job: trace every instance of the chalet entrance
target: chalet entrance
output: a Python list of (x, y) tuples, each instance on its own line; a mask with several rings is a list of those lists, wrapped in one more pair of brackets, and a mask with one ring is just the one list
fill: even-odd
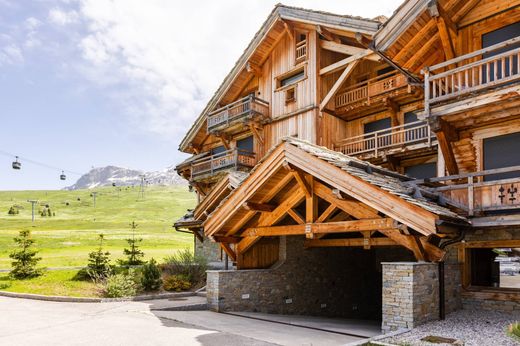
[(439, 235), (438, 224), (462, 225), (466, 220), (421, 195), (420, 189), (407, 183), (410, 178), (341, 154), (295, 139), (286, 139), (265, 158), (248, 177), (219, 206), (204, 223), (204, 234), (216, 241), (235, 263), (238, 270), (208, 272), (208, 300), (212, 308), (219, 311), (253, 311), (269, 313), (331, 316), (380, 320), (383, 303), (383, 264), (389, 262), (435, 262), (443, 260), (445, 252), (440, 246), (441, 239), (450, 235)]

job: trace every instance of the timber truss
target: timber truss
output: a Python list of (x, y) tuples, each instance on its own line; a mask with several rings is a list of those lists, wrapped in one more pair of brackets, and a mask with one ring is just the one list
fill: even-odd
[[(442, 221), (461, 224), (466, 222), (448, 210), (419, 197), (407, 194), (409, 189), (396, 174), (374, 166), (374, 171), (360, 169), (349, 163), (353, 158), (295, 139), (288, 139), (272, 151), (241, 185), (229, 195), (204, 223), (205, 234), (219, 243), (228, 256), (240, 266), (241, 256), (255, 246), (262, 237), (272, 237), (298, 235), (306, 237), (305, 247), (361, 247), (365, 249), (383, 246), (403, 246), (412, 252), (418, 261), (441, 261), (446, 253), (437, 245), (445, 235), (438, 232), (437, 227)], [(355, 166), (363, 161), (357, 160)]]

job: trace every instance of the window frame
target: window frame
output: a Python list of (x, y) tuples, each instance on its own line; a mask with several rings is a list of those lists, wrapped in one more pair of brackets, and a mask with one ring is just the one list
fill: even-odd
[(471, 285), (471, 262), (470, 253), (471, 249), (479, 249), (486, 248), (490, 249), (495, 248), (520, 248), (520, 240), (496, 240), (490, 241), (479, 240), (475, 241), (464, 241), (458, 245), (458, 261), (461, 266), (461, 284), (463, 291), (463, 295), (471, 297), (478, 297), (481, 299), (506, 300), (505, 301), (513, 299), (520, 300), (520, 288), (501, 287), (475, 286)]
[[(299, 83), (307, 79), (308, 78), (307, 71), (307, 64), (303, 64), (286, 72), (275, 77), (275, 83), (276, 87), (275, 92), (282, 91), (297, 85)], [(283, 86), (281, 86), (281, 81), (296, 75), (302, 72), (303, 70), (303, 74), (302, 78)]]

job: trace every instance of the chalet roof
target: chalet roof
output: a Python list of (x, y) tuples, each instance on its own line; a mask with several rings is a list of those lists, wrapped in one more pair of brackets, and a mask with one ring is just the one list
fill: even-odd
[(179, 150), (185, 151), (199, 129), (203, 126), (206, 116), (219, 102), (222, 97), (233, 83), (237, 76), (244, 70), (246, 65), (250, 58), (269, 32), (279, 20), (289, 20), (317, 25), (321, 25), (342, 30), (359, 32), (371, 35), (375, 34), (381, 24), (380, 18), (371, 19), (354, 16), (333, 14), (328, 12), (312, 10), (288, 6), (281, 4), (277, 4), (259, 30), (255, 35), (228, 75), (227, 75), (202, 112), (196, 119), (179, 145)]
[[(297, 153), (303, 161), (306, 159), (302, 153), (309, 154), (322, 161), (323, 164), (331, 165), (341, 169), (347, 175), (355, 177), (392, 195), (400, 199), (425, 211), (427, 215), (435, 215), (439, 219), (457, 223), (468, 223), (465, 218), (438, 204), (433, 201), (419, 195), (415, 192), (415, 188), (408, 183), (414, 179), (394, 172), (373, 164), (368, 163), (359, 159), (319, 146), (315, 145), (303, 140), (292, 138), (285, 138), (281, 144), (271, 150), (264, 158), (250, 173), (248, 179), (244, 179), (238, 188), (231, 192), (227, 198), (222, 201), (205, 222), (204, 225), (215, 220), (220, 220), (223, 209), (227, 203), (235, 203), (234, 199), (240, 198), (245, 194), (242, 190), (242, 186), (258, 179), (256, 172), (263, 169), (262, 164), (272, 158), (269, 158), (281, 149), (285, 151), (291, 147), (301, 149)], [(345, 178), (337, 175), (334, 180), (340, 181)], [(319, 173), (315, 173), (315, 178), (320, 179)], [(289, 145), (286, 149), (280, 148)], [(288, 160), (287, 154), (285, 160)]]
[(248, 175), (247, 173), (239, 171), (234, 171), (229, 173), (218, 182), (208, 194), (201, 203), (199, 203), (195, 209), (189, 209), (185, 215), (184, 215), (174, 223), (174, 227), (179, 228), (200, 228), (204, 220), (203, 216), (205, 212), (209, 213), (213, 211), (215, 207), (215, 203), (219, 202), (229, 194), (233, 189), (237, 188)]
[[(324, 161), (339, 167), (344, 171), (399, 197), (404, 200), (420, 207), (437, 215), (442, 216), (448, 219), (463, 221), (467, 219), (446, 208), (424, 197), (415, 194), (415, 188), (406, 182), (414, 181), (409, 176), (397, 174), (392, 171), (373, 164), (369, 164), (365, 161), (322, 147), (314, 145), (308, 142), (292, 138), (285, 139), (285, 141), (319, 158)], [(367, 170), (363, 166), (369, 167)]]

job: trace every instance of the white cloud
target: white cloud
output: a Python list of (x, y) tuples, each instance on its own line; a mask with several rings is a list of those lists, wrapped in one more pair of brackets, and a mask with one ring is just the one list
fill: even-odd
[(79, 17), (78, 13), (75, 10), (65, 11), (59, 8), (54, 8), (49, 11), (48, 18), (50, 22), (59, 25), (64, 26), (72, 23), (76, 23), (78, 21)]
[[(179, 140), (183, 133), (200, 112), (268, 15), (277, 1), (208, 0), (176, 1), (162, 0), (80, 0), (78, 10), (65, 11), (55, 8), (49, 12), (49, 19), (57, 24), (64, 25), (73, 21), (85, 23), (86, 32), (78, 44), (84, 62), (76, 67), (87, 79), (105, 89), (107, 95), (117, 101), (133, 119), (136, 128), (154, 132)], [(401, 0), (372, 0), (369, 5), (352, 0), (326, 0), (319, 2), (308, 0), (288, 0), (288, 4), (308, 8), (373, 17), (380, 14), (389, 15)]]
[(0, 66), (3, 64), (15, 64), (22, 63), (24, 60), (23, 56), (22, 51), (16, 44), (12, 43), (5, 46), (0, 49)]

